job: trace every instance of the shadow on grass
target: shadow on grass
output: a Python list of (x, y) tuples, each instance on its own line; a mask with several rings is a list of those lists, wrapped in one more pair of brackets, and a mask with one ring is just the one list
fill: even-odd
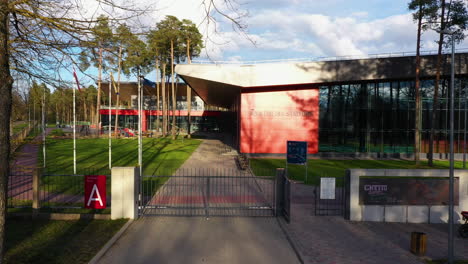
[(108, 240), (127, 220), (121, 220), (114, 221), (106, 220), (91, 220), (63, 221), (56, 221), (43, 219), (27, 220), (8, 220), (7, 221), (7, 247), (5, 263), (87, 263)]

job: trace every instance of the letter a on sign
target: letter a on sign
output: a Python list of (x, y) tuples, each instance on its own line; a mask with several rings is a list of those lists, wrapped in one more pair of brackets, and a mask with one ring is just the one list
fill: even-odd
[(85, 178), (85, 208), (94, 209), (106, 209), (106, 175), (86, 175)]

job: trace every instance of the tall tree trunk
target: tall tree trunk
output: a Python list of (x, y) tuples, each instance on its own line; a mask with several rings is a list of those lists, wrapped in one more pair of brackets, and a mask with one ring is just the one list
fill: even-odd
[[(187, 137), (190, 138), (191, 138), (191, 87), (187, 84), (187, 126)], [(187, 60), (188, 64), (191, 64), (190, 51), (190, 39), (187, 39), (187, 51), (186, 49), (187, 55)]]
[(120, 107), (120, 86), (121, 70), (121, 66), (122, 50), (122, 46), (119, 47), (118, 67), (118, 81), (117, 85), (116, 104), (116, 109), (115, 128), (115, 137), (119, 136), (118, 129), (119, 109)]
[(166, 129), (168, 136), (170, 132), (170, 120), (171, 122), (170, 115), (170, 111), (169, 111), (171, 103), (170, 105), (170, 101), (171, 98), (170, 93), (170, 85), (169, 87), (170, 80), (170, 76), (167, 76), (166, 80), (165, 81), (167, 85), (166, 92), (166, 104), (167, 108), (166, 115), (167, 121), (166, 123), (167, 127)]
[(101, 93), (102, 72), (102, 49), (100, 46), (99, 51), (98, 78), (98, 89), (97, 93), (96, 112), (96, 122), (97, 128), (99, 131), (100, 127), (100, 113)]
[(172, 139), (175, 139), (176, 137), (176, 133), (175, 129), (176, 125), (176, 98), (174, 82), (174, 42), (175, 41), (171, 40), (171, 77), (172, 83), (171, 87), (172, 93), (172, 130), (171, 128)]
[(58, 103), (56, 100), (55, 109), (56, 113), (55, 114), (56, 118), (55, 116), (56, 125), (58, 122), (60, 125), (59, 116), (59, 110)]
[[(438, 53), (436, 71), (436, 77), (434, 85), (433, 105), (432, 114), (431, 126), (429, 148), (428, 165), (433, 167), (434, 140), (435, 126), (437, 120), (438, 96), (439, 85), (440, 79), (440, 72), (442, 57), (442, 52), (443, 39), (444, 37), (442, 32), (441, 32), (439, 34)], [(441, 28), (440, 26), (441, 31), (445, 28), (445, 21), (444, 17), (445, 13), (445, 0), (442, 0), (441, 7)]]
[(163, 63), (162, 66), (162, 71), (163, 71), (161, 80), (162, 90), (162, 101), (163, 105), (162, 108), (163, 122), (163, 126), (162, 130), (163, 136), (166, 136), (167, 134), (167, 124), (168, 122), (166, 112), (167, 112), (166, 95), (165, 81), (166, 69), (166, 63)]
[(8, 178), (10, 173), (9, 169), (10, 147), (10, 137), (9, 133), (10, 129), (10, 121), (12, 101), (12, 91), (13, 79), (10, 73), (9, 62), (9, 56), (8, 43), (9, 33), (8, 28), (9, 4), (9, 0), (0, 0), (0, 262), (2, 262), (5, 250), (5, 229), (6, 209), (8, 186)]
[(190, 42), (191, 42), (189, 38), (187, 40), (186, 55), (187, 53), (187, 63), (190, 64), (191, 64), (190, 49)]
[(85, 121), (86, 123), (88, 115), (87, 114), (87, 106), (86, 101), (87, 100), (83, 99), (83, 121)]
[(159, 113), (160, 109), (160, 91), (159, 93), (160, 87), (160, 82), (158, 82), (159, 67), (159, 62), (156, 54), (155, 66), (156, 80), (155, 78), (156, 84), (156, 115), (156, 125), (157, 135), (159, 132), (160, 124), (159, 117), (160, 117)]
[(421, 108), (420, 95), (420, 77), (419, 79), (420, 71), (420, 41), (421, 35), (422, 13), (422, 7), (420, 1), (418, 20), (417, 41), (416, 54), (415, 77), (415, 127), (414, 148), (415, 162), (418, 166), (420, 162), (420, 156), (419, 158), (420, 150), (420, 133), (421, 119), (420, 112)]

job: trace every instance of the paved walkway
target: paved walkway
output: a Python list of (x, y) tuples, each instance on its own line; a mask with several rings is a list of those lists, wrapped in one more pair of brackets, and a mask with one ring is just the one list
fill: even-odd
[[(292, 185), (292, 220), (290, 224), (283, 224), (297, 248), (305, 263), (316, 264), (340, 264), (367, 263), (392, 264), (397, 263), (401, 264), (424, 263), (423, 259), (410, 253), (410, 234), (414, 231), (427, 233), (427, 258), (438, 259), (446, 258), (447, 250), (447, 224), (416, 224), (394, 223), (358, 222), (348, 221), (339, 216), (314, 216), (313, 192), (315, 187), (297, 183)], [(468, 259), (468, 241), (457, 237), (455, 241), (455, 255), (457, 259)]]
[(195, 150), (191, 156), (179, 169), (180, 170), (198, 169), (201, 168), (214, 169), (233, 170), (237, 171), (238, 169), (235, 158), (236, 156), (232, 149), (224, 144), (220, 140), (214, 139), (204, 139), (200, 146)]
[(33, 139), (30, 143), (25, 144), (18, 149), (14, 154), (14, 159), (11, 165), (12, 172), (19, 171), (25, 174), (32, 174), (32, 170), (37, 167), (37, 156), (41, 145), (42, 133)]
[[(145, 217), (135, 222), (103, 258), (100, 263), (275, 263), (297, 263), (298, 259), (285, 237), (285, 231), (293, 243), (305, 264), (351, 264), (355, 263), (384, 264), (403, 264), (424, 263), (424, 259), (410, 253), (410, 234), (414, 231), (427, 233), (427, 259), (446, 259), (447, 243), (447, 226), (443, 224), (420, 224), (357, 222), (348, 221), (339, 216), (314, 216), (314, 187), (294, 182), (292, 186), (292, 219), (290, 224), (286, 224), (283, 219), (279, 219), (284, 230), (280, 228), (276, 218), (244, 218), (228, 217), (207, 219), (203, 217)], [(178, 172), (202, 167), (209, 168), (219, 168), (225, 170), (238, 170), (235, 161), (235, 156), (225, 155), (229, 151), (219, 140), (205, 140)], [(468, 241), (456, 237), (455, 242), (455, 256), (459, 259), (468, 259)]]
[[(276, 218), (268, 217), (216, 217), (207, 219), (206, 217), (177, 217), (145, 216), (133, 223), (130, 227), (111, 249), (106, 253), (99, 263), (221, 263), (234, 264), (239, 263), (252, 264), (263, 263), (268, 264), (299, 263), (299, 259), (287, 239)], [(205, 171), (198, 171), (197, 176), (206, 176), (205, 173), (213, 173), (217, 170), (223, 170), (238, 171), (235, 161), (235, 156), (229, 155), (230, 149), (218, 140), (206, 139), (195, 151), (179, 170), (179, 174), (205, 167)], [(165, 184), (170, 186), (170, 181)], [(177, 190), (180, 191), (180, 184)], [(189, 187), (194, 188), (193, 184)]]
[[(22, 146), (14, 153), (13, 160), (10, 166), (10, 173), (8, 191), (8, 198), (14, 198), (10, 200), (11, 206), (23, 205), (24, 201), (31, 201), (33, 196), (32, 185), (32, 175), (35, 168), (42, 167), (42, 164), (38, 164), (38, 154), (42, 145), (42, 134), (39, 134), (30, 142)], [(42, 199), (47, 200), (60, 199), (56, 195), (43, 192), (42, 195)], [(54, 128), (46, 128), (46, 134), (49, 134)], [(75, 199), (80, 199), (81, 198), (71, 197)]]
[(299, 263), (298, 259), (286, 240), (283, 232), (277, 223), (275, 218), (212, 218), (208, 219), (200, 217), (143, 217), (132, 224), (124, 234), (99, 262), (103, 264), (134, 263), (179, 263), (184, 264), (188, 263), (263, 264), (290, 264)]

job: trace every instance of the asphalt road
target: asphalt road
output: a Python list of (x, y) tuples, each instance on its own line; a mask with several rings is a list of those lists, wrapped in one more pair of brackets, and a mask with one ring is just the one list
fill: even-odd
[(221, 263), (232, 264), (236, 263), (249, 264), (300, 263), (295, 253), (275, 218), (267, 217), (220, 217), (207, 219), (202, 217), (143, 217), (131, 225), (117, 242), (101, 259), (99, 263), (199, 263)]

